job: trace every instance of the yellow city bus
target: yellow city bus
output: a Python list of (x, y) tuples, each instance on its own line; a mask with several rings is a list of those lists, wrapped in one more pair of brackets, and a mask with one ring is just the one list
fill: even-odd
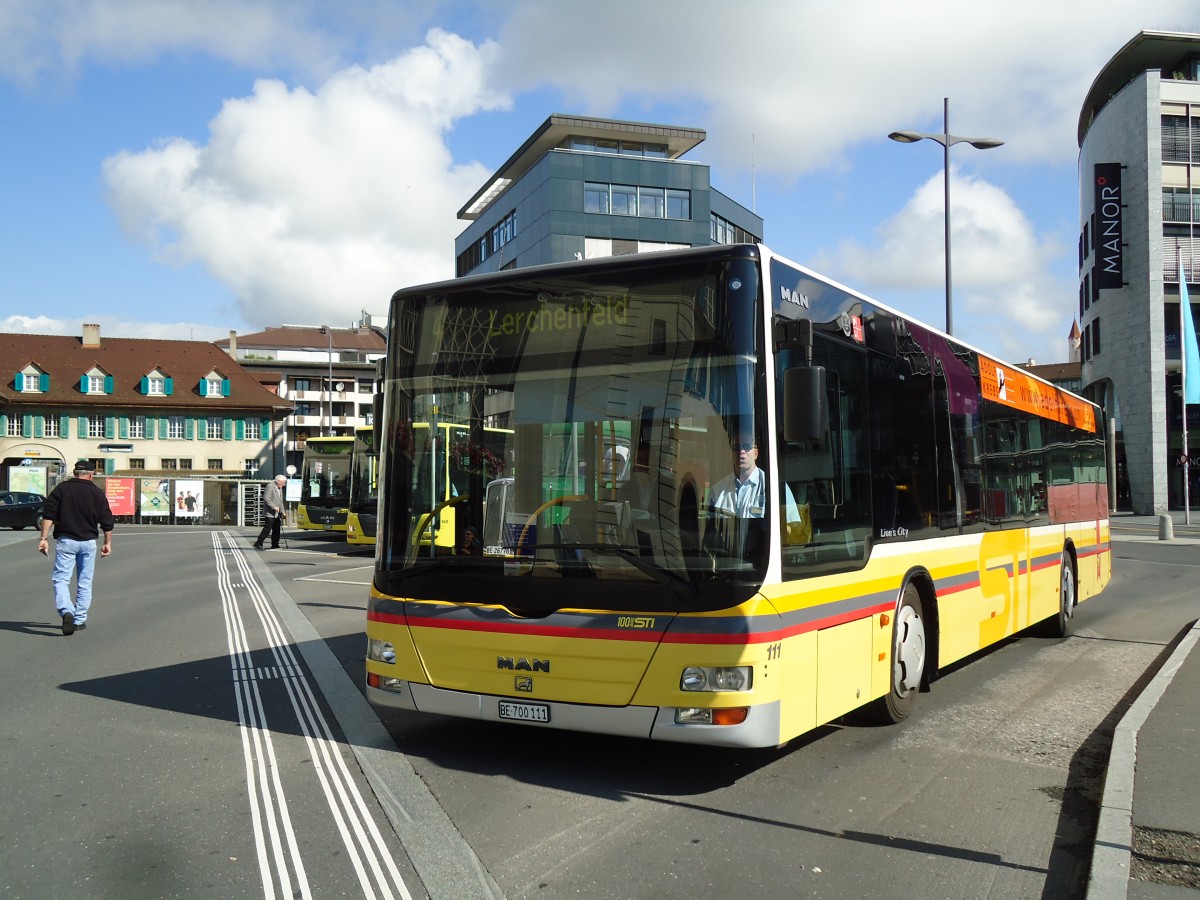
[[(514, 270), (399, 291), (393, 298), (383, 417), (390, 440), (382, 445), (379, 543), (367, 614), (367, 697), (378, 706), (545, 727), (731, 747), (775, 747), (854, 710), (889, 723), (904, 720), (941, 669), (1030, 626), (1065, 637), (1081, 602), (1099, 593), (1110, 580), (1108, 469), (1100, 408), (754, 244), (672, 251)], [(504, 427), (504, 477), (490, 480), (485, 465), (467, 465), (458, 521), (490, 521), (481, 553), (469, 556), (423, 538), (427, 522), (453, 501), (422, 485), (422, 471), (438, 469), (429, 444), (411, 438), (449, 407), (471, 436)], [(565, 422), (578, 440), (562, 441)]]
[(318, 530), (346, 531), (347, 508), (349, 503), (350, 467), (354, 438), (347, 436), (308, 437), (304, 450), (301, 491), (301, 497), (297, 509), (297, 526), (303, 529)]
[(350, 490), (346, 524), (347, 543), (359, 545), (374, 545), (376, 541), (377, 504), (378, 496), (378, 455), (374, 439), (374, 427), (369, 425), (356, 427), (350, 467)]

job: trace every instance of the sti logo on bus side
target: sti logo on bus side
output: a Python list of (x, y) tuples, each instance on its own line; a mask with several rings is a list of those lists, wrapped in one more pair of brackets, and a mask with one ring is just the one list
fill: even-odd
[(800, 307), (806, 309), (810, 309), (810, 302), (807, 295), (790, 289), (782, 284), (780, 287), (780, 296), (783, 301)]
[(524, 658), (502, 657), (497, 657), (497, 669), (504, 670), (550, 673), (550, 659), (535, 659), (531, 661)]

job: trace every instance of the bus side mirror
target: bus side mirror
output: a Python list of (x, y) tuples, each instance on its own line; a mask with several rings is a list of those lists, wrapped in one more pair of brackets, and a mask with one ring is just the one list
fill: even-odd
[(784, 371), (784, 399), (783, 420), (784, 440), (790, 442), (818, 442), (824, 440), (828, 427), (828, 413), (826, 405), (826, 371), (824, 367), (792, 367)]

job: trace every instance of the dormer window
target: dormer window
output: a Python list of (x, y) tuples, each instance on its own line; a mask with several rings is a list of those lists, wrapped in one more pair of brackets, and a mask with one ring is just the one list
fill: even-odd
[(140, 392), (146, 396), (170, 396), (173, 392), (173, 379), (157, 368), (142, 377), (140, 385)]
[(201, 379), (198, 386), (198, 393), (203, 397), (218, 398), (230, 396), (230, 380), (214, 369)]
[(104, 395), (111, 394), (114, 388), (113, 377), (104, 372), (100, 367), (95, 367), (80, 377), (80, 389), (81, 393), (92, 395)]
[(49, 375), (43, 372), (35, 365), (31, 363), (15, 374), (14, 387), (17, 391), (25, 393), (46, 393), (49, 389)]

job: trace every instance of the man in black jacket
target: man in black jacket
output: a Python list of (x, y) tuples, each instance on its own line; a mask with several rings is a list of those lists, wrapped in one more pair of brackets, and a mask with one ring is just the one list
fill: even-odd
[[(95, 463), (82, 459), (75, 464), (74, 478), (57, 485), (45, 501), (38, 551), (48, 556), (48, 538), (52, 529), (57, 544), (52, 582), (56, 612), (61, 616), (62, 633), (68, 636), (85, 627), (92, 598), (92, 585), (99, 533), (103, 530), (104, 538), (98, 554), (103, 557), (110, 555), (112, 548), (113, 515), (105, 493), (94, 483)], [(72, 569), (76, 575), (76, 592), (72, 603), (70, 584)]]

